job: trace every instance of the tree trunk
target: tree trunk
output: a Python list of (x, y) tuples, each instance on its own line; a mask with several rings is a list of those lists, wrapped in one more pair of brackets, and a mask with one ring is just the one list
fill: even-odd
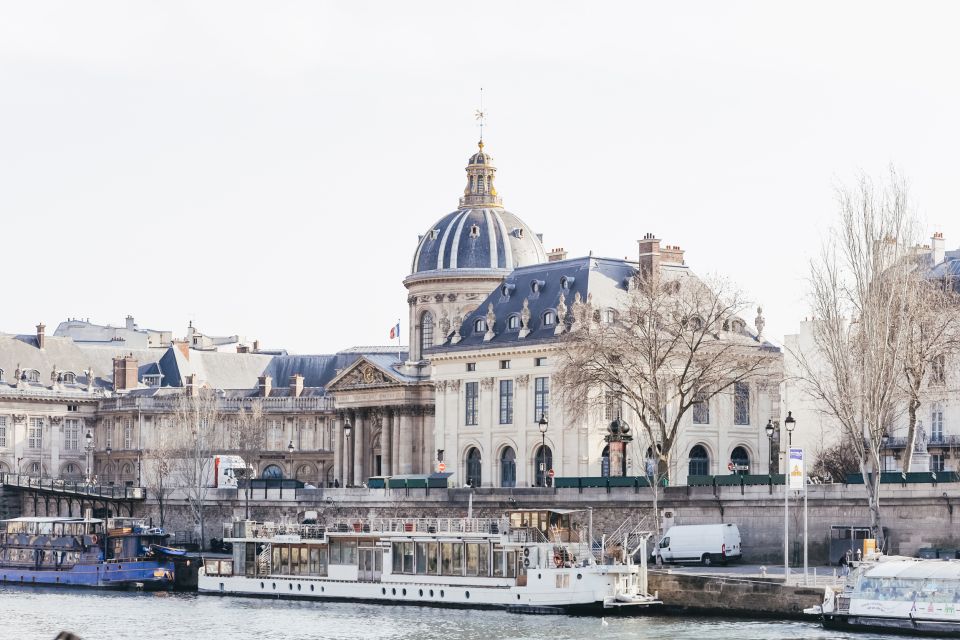
[(870, 515), (870, 526), (877, 544), (877, 550), (885, 550), (886, 542), (884, 537), (880, 505), (880, 474), (875, 463), (873, 470), (869, 470), (864, 459), (861, 463), (861, 471), (863, 476), (865, 489), (867, 493), (868, 507)]
[(921, 406), (916, 394), (913, 394), (908, 404), (908, 431), (906, 441), (906, 446), (903, 457), (903, 472), (910, 472), (911, 468), (916, 437), (917, 409)]

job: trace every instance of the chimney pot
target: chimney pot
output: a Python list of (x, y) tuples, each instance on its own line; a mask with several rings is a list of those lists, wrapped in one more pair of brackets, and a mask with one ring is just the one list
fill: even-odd
[(45, 349), (45, 326), (43, 323), (39, 323), (36, 327), (36, 337), (39, 349)]

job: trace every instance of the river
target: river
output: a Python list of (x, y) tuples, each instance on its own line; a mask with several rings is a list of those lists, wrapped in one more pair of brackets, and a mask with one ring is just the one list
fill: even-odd
[(0, 640), (52, 640), (60, 630), (70, 630), (87, 640), (291, 640), (298, 639), (473, 640), (515, 639), (705, 640), (758, 640), (852, 638), (860, 640), (877, 639), (883, 636), (829, 632), (812, 623), (645, 616), (611, 617), (607, 618), (519, 615), (499, 611), (251, 599), (187, 594), (103, 592), (45, 588), (1, 587), (0, 592)]

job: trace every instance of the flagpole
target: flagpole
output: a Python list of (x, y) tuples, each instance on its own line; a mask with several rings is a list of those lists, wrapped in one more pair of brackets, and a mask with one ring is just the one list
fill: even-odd
[(401, 353), (400, 333), (399, 328), (400, 324), (400, 320), (398, 318), (397, 325), (398, 329), (397, 333), (398, 349), (398, 359), (402, 364)]

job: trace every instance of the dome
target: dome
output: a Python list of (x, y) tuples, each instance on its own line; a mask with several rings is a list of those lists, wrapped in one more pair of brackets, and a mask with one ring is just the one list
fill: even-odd
[(492, 164), (492, 157), (484, 151), (482, 139), (478, 151), (469, 158), (467, 168), (467, 184), (458, 209), (440, 219), (421, 238), (413, 260), (412, 273), (455, 269), (472, 270), (500, 270), (511, 271), (518, 267), (546, 262), (547, 256), (539, 238), (519, 217), (503, 209), (501, 199), (494, 186), (496, 169)]

